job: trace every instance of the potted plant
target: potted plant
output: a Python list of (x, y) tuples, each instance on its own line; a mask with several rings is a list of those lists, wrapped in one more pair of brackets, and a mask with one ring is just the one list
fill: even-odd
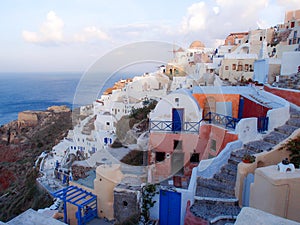
[(242, 159), (243, 162), (246, 163), (251, 163), (255, 162), (256, 157), (254, 155), (246, 154), (245, 154)]

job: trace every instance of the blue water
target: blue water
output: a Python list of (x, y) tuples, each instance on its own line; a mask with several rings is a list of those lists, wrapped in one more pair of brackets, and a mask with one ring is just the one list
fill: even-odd
[[(49, 106), (58, 105), (66, 105), (71, 108), (78, 107), (78, 105), (73, 105), (75, 92), (80, 80), (83, 76), (82, 73), (0, 73), (0, 126), (14, 120), (16, 120), (19, 112), (27, 110), (46, 110)], [(99, 94), (107, 88), (112, 86), (114, 82), (122, 78), (128, 78), (138, 74), (137, 72), (136, 74), (116, 74), (110, 78), (109, 82), (104, 82), (105, 78), (105, 74), (102, 74), (103, 78), (98, 82), (87, 82), (87, 86), (83, 87), (88, 91), (94, 89), (98, 90)], [(88, 104), (94, 99), (89, 99)]]
[(68, 107), (72, 107), (74, 93), (81, 75), (80, 73), (67, 73), (63, 74), (55, 73), (51, 74), (47, 73), (9, 73), (3, 74), (0, 74), (0, 125), (6, 124), (8, 122), (17, 119), (18, 112), (26, 110), (44, 110), (53, 105), (67, 105)]

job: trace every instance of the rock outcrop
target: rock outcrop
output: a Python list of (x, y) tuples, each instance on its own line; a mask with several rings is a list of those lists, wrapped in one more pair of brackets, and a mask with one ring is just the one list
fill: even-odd
[(30, 208), (36, 209), (45, 207), (52, 203), (52, 199), (38, 188), (36, 183), (36, 179), (39, 175), (38, 170), (34, 167), (34, 163), (41, 152), (51, 150), (53, 146), (57, 144), (60, 140), (66, 136), (68, 131), (72, 128), (71, 111), (65, 108), (55, 107), (45, 111), (27, 111), (19, 113), (18, 119), (0, 127), (0, 221), (6, 221), (15, 216)]

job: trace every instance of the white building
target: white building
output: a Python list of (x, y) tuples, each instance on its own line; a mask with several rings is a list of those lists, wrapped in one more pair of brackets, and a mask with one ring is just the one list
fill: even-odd
[(168, 121), (172, 121), (176, 115), (177, 112), (182, 122), (199, 122), (202, 118), (202, 109), (201, 109), (189, 90), (183, 89), (179, 90), (175, 91), (166, 96), (158, 102), (154, 110), (150, 114), (150, 120)]
[(280, 74), (283, 75), (290, 75), (298, 72), (298, 69), (300, 65), (300, 51), (293, 51), (291, 52), (284, 52), (282, 56), (282, 64)]

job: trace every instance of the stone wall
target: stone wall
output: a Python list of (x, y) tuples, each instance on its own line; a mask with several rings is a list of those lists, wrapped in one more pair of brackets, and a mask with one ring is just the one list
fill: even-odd
[(129, 219), (139, 215), (141, 210), (140, 207), (140, 195), (141, 188), (137, 186), (135, 187), (130, 186), (121, 184), (120, 184), (115, 187), (114, 192), (114, 212), (115, 218), (119, 224)]

